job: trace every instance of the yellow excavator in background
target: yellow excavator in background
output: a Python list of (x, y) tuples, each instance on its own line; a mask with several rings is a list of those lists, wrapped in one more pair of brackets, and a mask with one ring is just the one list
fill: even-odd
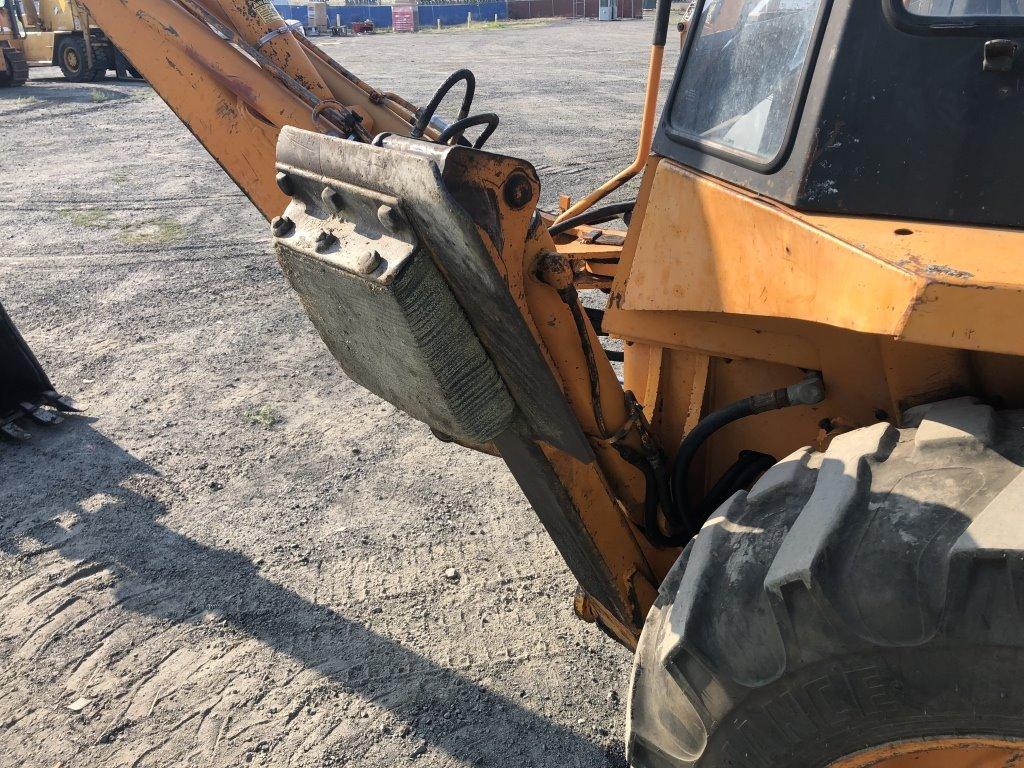
[(25, 32), (12, 0), (0, 0), (0, 87), (15, 87), (23, 85), (28, 79), (29, 71), (28, 62), (24, 49)]
[[(424, 422), (441, 438), (502, 456), (579, 582), (575, 611), (636, 652), (628, 716), (628, 760), (638, 767), (1005, 768), (1024, 759), (1024, 318), (1024, 159), (1016, 133), (1024, 101), (1024, 17), (1016, 2), (981, 0), (698, 0), (663, 114), (655, 114), (669, 15), (669, 0), (658, 4), (636, 160), (594, 192), (554, 215), (537, 209), (541, 181), (529, 162), (483, 150), (499, 116), (471, 112), (476, 81), (469, 69), (454, 73), (423, 108), (367, 84), (290, 29), (267, 0), (84, 0), (96, 20), (268, 220), (281, 267), (323, 340), (351, 378)], [(10, 321), (0, 317), (0, 426), (64, 406)], [(602, 197), (640, 175), (637, 199), (601, 207)], [(621, 376), (601, 342), (608, 334), (624, 341)], [(457, 116), (442, 120), (438, 107), (456, 87), (463, 96)], [(579, 300), (581, 289), (604, 291), (605, 309), (587, 311)], [(626, 232), (601, 226), (625, 214)]]
[(76, 0), (55, 0), (51, 3), (34, 0), (0, 0), (0, 86), (17, 86), (26, 83), (30, 67), (59, 66), (65, 78), (73, 82), (90, 82), (105, 76), (109, 69), (121, 76), (128, 74), (139, 78), (138, 73), (91, 18), (87, 9)]

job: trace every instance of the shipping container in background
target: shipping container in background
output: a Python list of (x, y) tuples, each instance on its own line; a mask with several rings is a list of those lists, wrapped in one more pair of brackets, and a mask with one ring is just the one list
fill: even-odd
[(395, 32), (415, 32), (417, 29), (417, 6), (410, 4), (405, 4), (399, 5), (397, 4), (392, 7), (392, 27)]
[(328, 12), (328, 3), (324, 0), (314, 0), (308, 3), (308, 21), (305, 27), (307, 33), (320, 34), (327, 34), (329, 25)]

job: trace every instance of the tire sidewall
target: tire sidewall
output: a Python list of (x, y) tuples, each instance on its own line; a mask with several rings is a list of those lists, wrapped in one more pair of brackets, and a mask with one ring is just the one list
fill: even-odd
[[(65, 78), (72, 82), (88, 82), (95, 79), (96, 73), (87, 69), (87, 59), (85, 51), (85, 44), (82, 38), (76, 36), (64, 38), (59, 45), (58, 52), (58, 64)], [(67, 61), (68, 52), (73, 52), (78, 61), (77, 69), (71, 67)]]
[(943, 736), (991, 736), (1024, 738), (1024, 685), (1024, 649), (1009, 647), (948, 645), (932, 647), (865, 651), (809, 665), (751, 693), (734, 705), (728, 717), (711, 734), (700, 764), (741, 768), (823, 768), (848, 755), (891, 742)]

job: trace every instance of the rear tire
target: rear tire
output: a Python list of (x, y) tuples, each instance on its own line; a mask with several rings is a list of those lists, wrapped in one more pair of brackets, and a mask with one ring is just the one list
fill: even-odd
[(627, 745), (631, 765), (640, 768), (822, 768), (861, 751), (903, 741), (949, 737), (1024, 739), (1024, 458), (1024, 412), (999, 412), (966, 398), (924, 406), (907, 414), (908, 430), (879, 424), (835, 437), (825, 454), (803, 449), (772, 468), (747, 492), (738, 493), (717, 511), (673, 567), (648, 618), (638, 647), (631, 691)]
[(94, 65), (92, 69), (88, 69), (85, 41), (82, 37), (76, 35), (63, 38), (58, 45), (57, 52), (57, 62), (65, 78), (72, 82), (92, 82), (105, 75), (108, 64), (106, 54), (94, 48)]

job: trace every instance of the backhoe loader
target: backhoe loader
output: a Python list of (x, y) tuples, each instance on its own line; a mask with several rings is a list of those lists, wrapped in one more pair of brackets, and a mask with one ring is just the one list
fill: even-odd
[(0, 87), (15, 87), (25, 84), (31, 67), (59, 66), (65, 79), (74, 82), (90, 82), (105, 76), (108, 70), (113, 70), (121, 76), (138, 74), (99, 27), (95, 25), (85, 7), (75, 0), (56, 0), (52, 2), (39, 2), (35, 0), (0, 0)]
[[(280, 266), (322, 339), (350, 378), (422, 421), (441, 439), (502, 456), (579, 583), (574, 610), (636, 653), (627, 716), (627, 757), (636, 768), (1012, 766), (1024, 759), (1024, 605), (1024, 182), (1020, 176), (1024, 14), (1018, 2), (957, 0), (697, 0), (665, 107), (655, 116), (670, 2), (659, 0), (635, 161), (592, 193), (552, 214), (537, 209), (541, 181), (530, 162), (483, 150), (500, 117), (473, 113), (474, 76), (459, 69), (423, 108), (371, 87), (291, 31), (267, 0), (84, 0), (91, 14), (268, 220)], [(38, 364), (28, 384), (5, 398), (28, 412), (53, 395)], [(6, 372), (32, 366), (7, 318)], [(639, 176), (636, 200), (603, 206), (604, 197)], [(621, 379), (601, 341), (608, 335), (623, 340)], [(603, 310), (583, 308), (581, 290), (603, 291)], [(439, 109), (449, 92), (463, 96), (454, 118)], [(625, 232), (603, 226), (620, 215), (629, 218)]]

